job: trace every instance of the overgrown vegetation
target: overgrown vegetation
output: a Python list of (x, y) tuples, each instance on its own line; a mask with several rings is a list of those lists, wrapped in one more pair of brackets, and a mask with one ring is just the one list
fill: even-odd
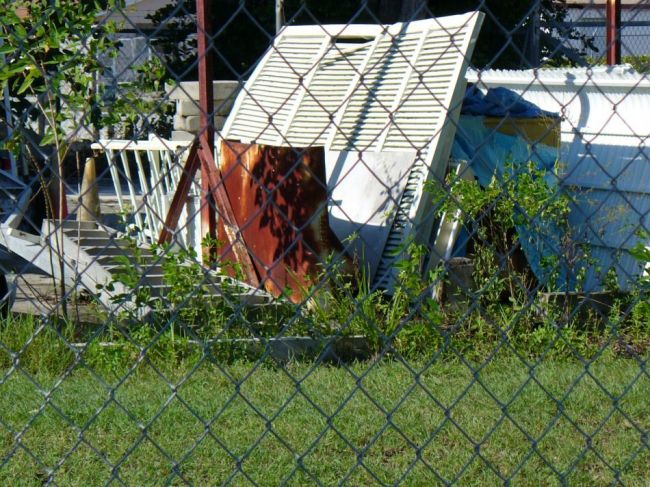
[(145, 139), (151, 134), (155, 134), (163, 138), (169, 138), (173, 127), (172, 118), (175, 108), (174, 103), (166, 97), (164, 81), (167, 77), (165, 67), (159, 57), (153, 55), (151, 59), (134, 68), (135, 74), (135, 80), (130, 82), (122, 82), (111, 88), (115, 90), (105, 103), (106, 107), (103, 111), (102, 125), (110, 128), (108, 132), (117, 138), (138, 140)]
[[(103, 100), (102, 92), (97, 83), (97, 77), (104, 70), (99, 55), (115, 55), (115, 43), (111, 41), (114, 25), (108, 24), (98, 29), (95, 25), (100, 6), (97, 2), (81, 2), (15, 1), (1, 0), (0, 5), (0, 31), (3, 60), (0, 70), (0, 90), (3, 98), (10, 95), (12, 112), (8, 114), (3, 112), (3, 124), (12, 128), (11, 136), (0, 142), (0, 149), (12, 150), (17, 159), (27, 161), (28, 174), (22, 174), (28, 182), (33, 176), (39, 183), (36, 189), (44, 202), (44, 217), (62, 220), (66, 215), (64, 168), (75, 141), (99, 130)], [(52, 232), (60, 256), (63, 237), (62, 230)], [(62, 258), (52, 255), (52, 261), (57, 262), (60, 276), (66, 275)], [(61, 283), (60, 298), (66, 291)], [(62, 305), (65, 315), (66, 305), (62, 298)], [(38, 227), (40, 220), (31, 224)]]
[[(318, 338), (364, 336), (375, 354), (414, 357), (434, 353), (449, 357), (460, 354), (480, 361), (505, 345), (525, 357), (591, 357), (612, 346), (623, 355), (644, 354), (650, 345), (650, 314), (647, 279), (643, 276), (631, 293), (615, 294), (607, 305), (589, 300), (589, 295), (572, 300), (553, 298), (543, 292), (568, 290), (566, 268), (576, 269), (579, 265), (574, 248), (564, 240), (552, 242), (557, 233), (571, 235), (566, 225), (570, 201), (559, 194), (546, 173), (531, 166), (519, 172), (507, 172), (499, 183), (495, 180), (485, 189), (475, 181), (452, 179), (439, 195), (440, 212), (452, 212), (462, 207), (475, 241), (468, 251), (473, 263), (473, 287), (462, 290), (464, 302), (451, 305), (439, 300), (439, 290), (453, 278), (447, 269), (439, 268), (426, 275), (421, 272), (427, 251), (423, 246), (412, 244), (404, 249), (407, 257), (398, 263), (393, 293), (373, 288), (360, 266), (355, 275), (346, 275), (334, 259), (325, 263), (313, 289), (305, 290), (307, 298), (301, 305), (293, 305), (281, 299), (264, 305), (249, 306), (243, 301), (244, 290), (228, 276), (242, 277), (237, 265), (219, 271), (209, 270), (200, 265), (194, 250), (173, 251), (166, 247), (156, 248), (157, 258), (163, 269), (163, 283), (169, 287), (163, 296), (157, 296), (142, 282), (148, 264), (138, 262), (139, 249), (134, 240), (130, 240), (134, 258), (122, 257), (116, 279), (132, 290), (115, 300), (135, 300), (137, 307), (148, 306), (153, 310), (151, 323), (143, 324), (137, 313), (120, 316), (118, 320), (128, 330), (156, 340), (159, 334), (172, 342), (177, 339), (183, 354), (190, 352), (189, 341), (217, 345), (223, 357), (233, 358), (241, 355), (241, 350), (228, 340), (299, 336)], [(540, 260), (547, 279), (540, 284), (527, 266), (525, 254), (518, 248), (518, 232), (546, 239), (549, 250), (556, 251), (555, 244), (565, 253)], [(649, 262), (646, 247), (641, 242), (633, 253), (640, 261)], [(123, 342), (123, 330), (111, 331), (103, 340)], [(220, 295), (209, 293), (213, 286), (219, 287)], [(514, 249), (521, 253), (518, 261)]]

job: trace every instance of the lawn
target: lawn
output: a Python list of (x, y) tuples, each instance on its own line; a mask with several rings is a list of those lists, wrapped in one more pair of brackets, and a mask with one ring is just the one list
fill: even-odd
[(101, 485), (116, 479), (118, 484), (137, 485), (185, 484), (286, 485), (377, 485), (381, 484), (432, 485), (455, 482), (461, 485), (496, 485), (509, 478), (516, 485), (609, 485), (619, 480), (625, 485), (648, 485), (650, 410), (650, 380), (646, 363), (637, 358), (619, 358), (605, 352), (586, 367), (577, 359), (544, 359), (532, 371), (521, 359), (499, 353), (484, 366), (450, 358), (430, 363), (426, 356), (406, 363), (395, 358), (344, 365), (280, 364), (239, 361), (182, 360), (168, 367), (154, 359), (134, 360), (131, 373), (105, 366), (87, 367), (82, 361), (65, 371), (5, 368), (0, 389), (0, 443), (2, 462), (0, 481), (1, 485), (41, 485), (51, 479), (56, 485)]

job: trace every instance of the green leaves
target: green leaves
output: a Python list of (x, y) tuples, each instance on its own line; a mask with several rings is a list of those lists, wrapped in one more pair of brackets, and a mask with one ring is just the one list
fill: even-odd
[(0, 80), (4, 80), (3, 81), (12, 79), (15, 75), (23, 73), (29, 69), (32, 65), (28, 60), (24, 59), (20, 59), (13, 62), (5, 64), (0, 71)]
[(50, 145), (55, 143), (56, 139), (56, 135), (54, 131), (52, 130), (47, 130), (43, 138), (41, 139), (40, 144), (42, 146)]
[[(0, 65), (0, 89), (8, 88), (15, 114), (15, 124), (31, 125), (37, 117), (46, 121), (46, 129), (37, 143), (42, 146), (50, 145), (56, 142), (59, 162), (67, 155), (66, 130), (79, 125), (78, 117), (89, 119), (87, 114), (94, 114), (101, 105), (105, 88), (95, 86), (95, 80), (104, 68), (102, 61), (117, 45), (109, 36), (109, 31), (114, 30), (112, 25), (96, 26), (96, 17), (106, 2), (37, 0), (29, 1), (0, 0), (0, 53), (5, 56)], [(21, 138), (25, 132), (18, 127), (14, 132), (14, 146), (17, 150), (26, 143)], [(97, 130), (102, 118), (96, 115), (91, 121)], [(19, 112), (25, 106), (32, 107), (23, 114)], [(16, 14), (20, 8), (21, 15)]]
[(17, 91), (17, 94), (20, 95), (26, 92), (32, 85), (35, 80), (39, 78), (42, 78), (42, 74), (40, 70), (32, 66), (28, 71), (27, 75), (24, 79)]
[(644, 230), (639, 233), (640, 241), (630, 250), (630, 254), (636, 259), (642, 263), (650, 266), (650, 231)]

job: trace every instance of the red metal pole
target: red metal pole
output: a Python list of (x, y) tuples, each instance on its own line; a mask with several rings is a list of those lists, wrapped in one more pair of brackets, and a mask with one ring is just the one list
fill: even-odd
[(614, 65), (621, 64), (621, 0), (607, 0), (607, 5), (606, 9), (607, 17), (607, 65)]
[[(210, 11), (210, 2), (206, 0), (196, 0), (197, 12), (198, 56), (200, 123), (199, 141), (202, 150), (214, 154), (214, 139), (213, 116), (214, 107), (213, 94), (213, 58), (211, 50), (211, 37), (212, 29)], [(217, 230), (214, 216), (215, 210), (211, 195), (209, 184), (208, 168), (202, 163), (201, 168), (202, 173), (201, 210), (201, 228), (202, 234), (216, 240)], [(210, 253), (210, 249), (204, 249), (204, 253)]]
[[(166, 218), (165, 227), (158, 238), (160, 243), (168, 242), (175, 230), (195, 174), (200, 166), (201, 172), (201, 234), (216, 240), (217, 232), (216, 209), (219, 208), (227, 239), (250, 284), (258, 287), (259, 279), (238, 226), (223, 183), (220, 172), (216, 165), (214, 157), (213, 96), (213, 67), (211, 49), (211, 37), (212, 27), (210, 23), (209, 0), (196, 0), (197, 12), (199, 91), (200, 121), (200, 131), (198, 139), (192, 146)], [(216, 249), (211, 244), (202, 249), (207, 262), (215, 255)]]
[(172, 233), (176, 228), (181, 214), (188, 197), (194, 177), (199, 168), (201, 163), (198, 153), (198, 144), (195, 140), (191, 147), (187, 158), (169, 209), (166, 218), (164, 227), (160, 234), (158, 242), (161, 244), (170, 242), (172, 237)]

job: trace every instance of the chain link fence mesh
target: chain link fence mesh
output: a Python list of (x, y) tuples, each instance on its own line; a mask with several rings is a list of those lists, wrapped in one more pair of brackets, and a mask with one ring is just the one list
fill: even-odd
[[(625, 61), (639, 66), (650, 51), (646, 34), (650, 17), (650, 11), (648, 2), (638, 1), (640, 2), (623, 2), (621, 10), (621, 51)], [(607, 49), (607, 21), (606, 2), (598, 3), (586, 3), (575, 5), (567, 11), (566, 24), (579, 32), (593, 39), (593, 45), (597, 50), (592, 52), (590, 58), (591, 62), (605, 57)], [(571, 42), (572, 46), (579, 49), (580, 45)]]
[(1, 165), (0, 477), (5, 485), (333, 485), (495, 485), (645, 485), (648, 481), (650, 303), (650, 177), (645, 110), (650, 104), (650, 81), (644, 73), (647, 4), (624, 5), (622, 19), (623, 66), (605, 67), (604, 7), (560, 2), (438, 2), (182, 1), (25, 2), (4, 0), (0, 11)]

